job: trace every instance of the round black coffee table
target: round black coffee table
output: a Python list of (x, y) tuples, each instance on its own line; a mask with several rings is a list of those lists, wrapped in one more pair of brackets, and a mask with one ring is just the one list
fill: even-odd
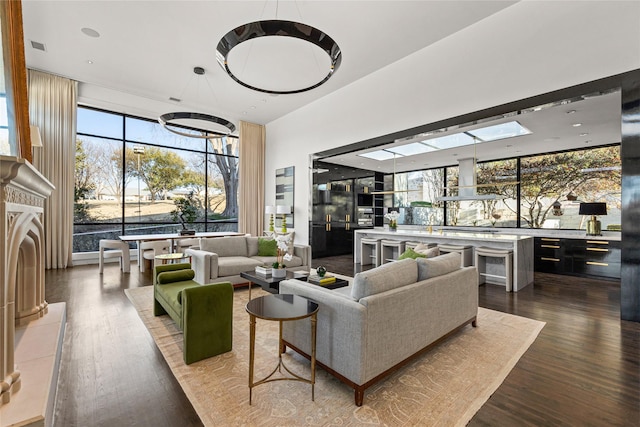
[[(316, 329), (318, 304), (301, 296), (288, 294), (275, 294), (259, 297), (249, 301), (245, 307), (250, 317), (250, 351), (249, 372), (250, 406), (252, 402), (252, 388), (261, 384), (268, 382), (282, 380), (290, 380), (299, 381), (311, 384), (312, 396), (312, 402), (314, 398), (315, 375), (316, 359)], [(298, 320), (310, 317), (311, 327), (311, 376), (309, 380), (290, 371), (284, 364), (282, 358), (283, 347), (282, 342), (282, 322), (287, 321)], [(279, 360), (278, 364), (272, 372), (261, 380), (254, 382), (255, 331), (256, 318), (275, 321), (279, 321), (279, 341), (278, 350)], [(292, 376), (271, 377), (277, 372), (282, 373), (282, 368)]]

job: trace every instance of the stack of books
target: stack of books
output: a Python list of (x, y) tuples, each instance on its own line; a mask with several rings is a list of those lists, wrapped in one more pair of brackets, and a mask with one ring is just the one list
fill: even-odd
[(331, 284), (336, 282), (336, 277), (330, 275), (326, 275), (323, 277), (321, 277), (317, 275), (310, 275), (308, 278), (308, 282), (313, 284), (320, 285), (326, 285)]
[(256, 266), (255, 268), (255, 272), (258, 274), (268, 276), (272, 274), (272, 267), (267, 265), (263, 266)]

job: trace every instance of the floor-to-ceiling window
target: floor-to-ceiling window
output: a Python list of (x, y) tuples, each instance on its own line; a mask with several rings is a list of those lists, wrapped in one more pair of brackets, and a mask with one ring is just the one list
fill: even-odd
[[(177, 232), (181, 227), (200, 231), (237, 231), (238, 141), (236, 137), (212, 135), (210, 139), (192, 138), (178, 135), (163, 129), (156, 121), (79, 106), (76, 147), (74, 237), (74, 252), (96, 251), (99, 239), (112, 238), (125, 234), (153, 234)], [(203, 133), (193, 128), (192, 133)]]
[(479, 196), (490, 194), (496, 195), (495, 199), (484, 200), (479, 197), (475, 200), (437, 201), (442, 194), (442, 189), (447, 188), (447, 196), (457, 196), (459, 167), (455, 166), (386, 175), (395, 178), (395, 188), (388, 184), (387, 189), (396, 188), (397, 192), (386, 197), (393, 198), (393, 206), (400, 209), (400, 224), (413, 225), (442, 225), (443, 212), (447, 212), (444, 225), (472, 227), (504, 227), (574, 229), (586, 229), (585, 217), (579, 214), (579, 207), (581, 202), (603, 202), (607, 204), (607, 215), (600, 218), (604, 230), (616, 231), (620, 229), (621, 215), (621, 169), (620, 146), (616, 145), (517, 158), (478, 163), (476, 167), (477, 185), (475, 190)]

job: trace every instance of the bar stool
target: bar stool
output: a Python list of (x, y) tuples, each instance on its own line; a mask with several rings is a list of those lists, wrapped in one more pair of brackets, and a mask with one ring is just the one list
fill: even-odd
[(405, 248), (405, 241), (389, 240), (383, 239), (381, 242), (381, 263), (384, 264), (388, 262), (396, 261), (399, 256), (404, 252)]
[(130, 272), (130, 250), (129, 246), (126, 242), (119, 240), (111, 240), (103, 239), (99, 241), (99, 271), (101, 275), (103, 272), (105, 258), (114, 258), (118, 256), (121, 270), (126, 273)]
[(441, 254), (445, 253), (456, 252), (461, 253), (461, 267), (465, 267), (473, 265), (472, 264), (473, 250), (473, 246), (467, 245), (443, 244), (438, 244), (439, 249)]
[[(477, 247), (475, 250), (475, 263), (478, 273), (479, 284), (485, 283), (488, 276), (490, 278), (505, 279), (505, 288), (507, 292), (511, 292), (513, 288), (513, 251), (508, 249), (504, 249), (484, 247)], [(503, 260), (504, 264), (504, 275), (494, 274), (496, 272), (488, 273), (487, 270), (487, 265), (486, 258), (499, 258)]]
[(361, 241), (361, 265), (373, 265), (377, 268), (380, 264), (380, 239), (370, 238), (361, 238), (360, 243)]

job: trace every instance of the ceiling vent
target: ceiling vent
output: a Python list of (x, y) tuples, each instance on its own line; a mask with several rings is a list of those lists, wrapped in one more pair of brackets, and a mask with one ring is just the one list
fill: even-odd
[(173, 97), (169, 97), (169, 100), (175, 102), (181, 102), (181, 99), (180, 99)]
[(42, 43), (31, 40), (30, 42), (32, 47), (33, 48), (37, 50), (44, 51), (46, 51), (46, 48), (44, 44)]

